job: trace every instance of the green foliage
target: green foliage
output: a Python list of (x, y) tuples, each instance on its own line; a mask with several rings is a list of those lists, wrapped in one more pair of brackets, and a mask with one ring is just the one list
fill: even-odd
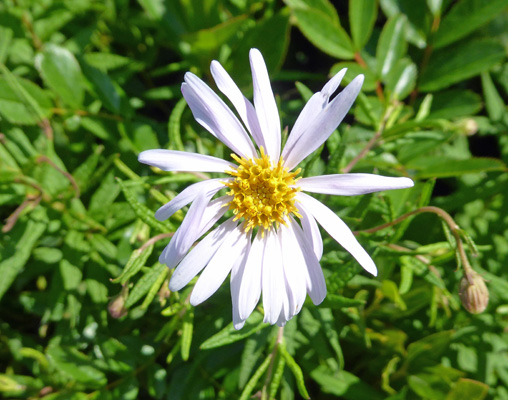
[[(458, 400), (508, 399), (508, 235), (506, 213), (508, 206), (508, 119), (507, 0), (352, 0), (344, 3), (325, 0), (144, 0), (17, 1), (0, 1), (0, 291), (0, 398), (53, 400), (114, 399), (324, 399)], [(290, 129), (307, 100), (325, 84), (328, 76), (347, 66), (344, 84), (364, 73), (365, 82), (353, 109), (330, 139), (302, 165), (305, 175), (353, 172), (412, 177), (417, 185), (411, 189), (351, 197), (320, 196), (322, 200), (345, 220), (377, 263), (379, 277), (367, 276), (340, 246), (324, 235), (323, 267), (329, 295), (318, 307), (308, 301), (283, 330), (263, 322), (262, 302), (239, 332), (231, 324), (231, 299), (227, 283), (204, 304), (194, 308), (188, 302), (195, 280), (177, 294), (167, 288), (172, 272), (157, 259), (185, 216), (186, 208), (162, 222), (153, 213), (188, 185), (216, 175), (163, 172), (137, 163), (138, 152), (158, 147), (228, 158), (229, 151), (197, 124), (179, 90), (185, 71), (192, 71), (213, 86), (209, 69), (211, 60), (218, 59), (249, 98), (252, 91), (248, 54), (250, 47), (260, 48), (266, 60), (283, 122)], [(487, 283), (491, 301), (484, 314), (470, 315), (461, 307), (458, 292), (464, 265), (461, 250)], [(453, 224), (442, 223), (443, 209), (453, 218)]]

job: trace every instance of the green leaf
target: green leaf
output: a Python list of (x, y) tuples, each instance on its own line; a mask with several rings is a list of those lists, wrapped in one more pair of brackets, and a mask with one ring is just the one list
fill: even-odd
[(269, 354), (266, 358), (256, 371), (247, 384), (242, 392), (241, 396), (240, 396), (239, 400), (248, 400), (251, 396), (253, 390), (257, 383), (268, 368), (272, 359), (272, 354)]
[(87, 388), (100, 388), (107, 383), (107, 379), (104, 373), (95, 367), (89, 358), (84, 354), (72, 347), (66, 347), (55, 345), (50, 345), (46, 353), (49, 359), (50, 363), (72, 382), (77, 382), (83, 385)]
[(182, 360), (185, 361), (189, 360), (190, 349), (192, 341), (193, 330), (194, 316), (194, 308), (190, 307), (184, 315), (182, 325), (181, 348), (180, 346)]
[(334, 75), (342, 69), (347, 67), (347, 71), (343, 79), (342, 84), (345, 85), (349, 84), (357, 75), (364, 74), (364, 82), (362, 86), (362, 91), (367, 92), (376, 90), (377, 79), (375, 73), (366, 67), (361, 66), (355, 62), (350, 61), (348, 62), (340, 62), (333, 65), (330, 71), (330, 75)]
[(473, 158), (464, 160), (448, 159), (444, 157), (426, 157), (411, 161), (407, 164), (407, 168), (413, 169), (417, 170), (416, 176), (418, 179), (435, 177), (438, 178), (459, 176), (464, 174), (494, 171), (505, 171), (506, 167), (502, 161), (492, 158)]
[(207, 29), (202, 29), (196, 32), (183, 36), (183, 40), (190, 46), (188, 48), (190, 53), (196, 54), (202, 57), (209, 57), (209, 55), (217, 53), (220, 47), (238, 33), (246, 23), (246, 14), (229, 19), (220, 24)]
[(502, 98), (499, 94), (491, 78), (489, 73), (486, 71), (481, 74), (482, 87), (485, 99), (486, 107), (489, 118), (493, 121), (499, 121), (506, 115), (507, 109)]
[(386, 87), (392, 94), (392, 96), (398, 100), (402, 100), (409, 95), (416, 85), (417, 71), (416, 65), (409, 59), (403, 58), (398, 61), (386, 77)]
[(268, 326), (268, 324), (262, 322), (263, 318), (259, 312), (255, 311), (249, 318), (242, 329), (238, 330), (235, 329), (233, 323), (228, 324), (225, 328), (220, 331), (206, 340), (201, 344), (200, 349), (205, 350), (225, 346), (243, 339)]
[(81, 67), (84, 75), (90, 83), (95, 93), (107, 109), (113, 113), (117, 114), (121, 112), (122, 98), (123, 94), (120, 89), (110, 78), (106, 73), (97, 68), (90, 66), (81, 59)]
[(308, 6), (304, 7), (296, 7), (292, 8), (292, 13), (298, 26), (306, 38), (315, 46), (327, 54), (340, 59), (352, 59), (354, 56), (354, 51), (353, 44), (347, 33), (333, 17), (319, 9)]
[(349, 17), (351, 33), (353, 42), (357, 51), (361, 50), (369, 40), (377, 17), (377, 0), (349, 0)]
[(438, 95), (434, 96), (430, 112), (428, 118), (435, 119), (439, 118), (452, 119), (473, 115), (479, 112), (482, 108), (482, 98), (476, 93), (470, 90), (456, 89), (441, 91)]
[(456, 3), (444, 17), (441, 22), (432, 45), (437, 49), (448, 45), (466, 36), (500, 14), (504, 10), (508, 7), (508, 0), (491, 0), (487, 1), (481, 0), (461, 0)]
[(0, 64), (1, 64), (5, 63), (10, 45), (13, 37), (13, 30), (3, 26), (0, 26)]
[(251, 48), (256, 46), (262, 53), (269, 73), (272, 74), (279, 69), (284, 61), (289, 43), (289, 15), (286, 9), (282, 11), (262, 20), (258, 22), (250, 29), (246, 31), (238, 46), (231, 56), (226, 69), (235, 72), (234, 77), (236, 84), (251, 84), (252, 80), (250, 72), (249, 56), (248, 55)]
[(32, 82), (15, 76), (4, 66), (0, 64), (3, 75), (0, 79), (0, 115), (13, 124), (28, 125), (33, 125), (37, 123), (42, 119), (51, 115), (51, 111), (53, 104), (47, 92)]
[(151, 254), (155, 246), (151, 245), (146, 247), (134, 250), (131, 255), (120, 276), (114, 279), (113, 282), (119, 282), (123, 285), (143, 267), (146, 263), (146, 261)]
[(5, 247), (1, 248), (0, 259), (0, 275), (3, 279), (0, 279), (0, 300), (26, 264), (35, 245), (46, 229), (46, 223), (43, 221), (30, 219), (25, 223), (19, 220), (12, 230), (8, 234), (4, 234), (2, 238)]
[(473, 380), (472, 379), (460, 378), (453, 386), (451, 391), (447, 394), (446, 400), (462, 400), (467, 398), (469, 400), (483, 400), (488, 396), (489, 386), (485, 383)]
[(65, 48), (53, 44), (45, 45), (44, 50), (36, 56), (36, 66), (40, 73), (46, 85), (52, 89), (57, 93), (64, 103), (74, 108), (79, 108), (82, 106), (84, 97), (83, 82), (83, 78), (79, 64), (73, 54)]
[(320, 386), (322, 391), (343, 398), (350, 400), (359, 399), (380, 400), (385, 398), (385, 397), (373, 389), (358, 377), (346, 371), (341, 371), (337, 373), (333, 373), (327, 368), (323, 366), (319, 366), (310, 373), (310, 375)]
[(406, 44), (404, 36), (404, 31), (407, 19), (404, 15), (400, 14), (389, 19), (383, 28), (376, 49), (377, 71), (378, 76), (384, 79), (394, 67), (399, 60), (406, 52)]
[(456, 46), (435, 52), (431, 58), (427, 67), (422, 73), (419, 89), (423, 91), (436, 91), (450, 86), (453, 84), (477, 75), (484, 71), (488, 70), (500, 61), (504, 59), (505, 55), (503, 46), (496, 42), (489, 40), (476, 40), (474, 41), (466, 41)]
[(168, 124), (169, 144), (170, 148), (180, 151), (184, 151), (184, 147), (181, 136), (181, 118), (183, 113), (187, 106), (186, 100), (183, 98), (181, 98), (174, 107), (171, 113)]
[(304, 378), (303, 373), (300, 367), (296, 362), (293, 357), (289, 354), (284, 344), (280, 343), (278, 349), (278, 350), (282, 357), (284, 358), (294, 377), (295, 378), (297, 387), (300, 394), (304, 399), (311, 399), (305, 386)]
[(122, 190), (127, 201), (133, 210), (140, 219), (148, 225), (153, 228), (160, 232), (164, 233), (171, 232), (175, 230), (170, 224), (161, 222), (154, 218), (154, 212), (150, 210), (136, 199), (136, 196), (121, 179), (117, 178), (117, 182), (118, 182)]
[(353, 299), (335, 294), (329, 293), (326, 297), (321, 306), (324, 307), (329, 307), (333, 309), (343, 308), (356, 307), (364, 306), (365, 302), (361, 300)]
[(125, 308), (129, 308), (149, 292), (152, 287), (159, 281), (159, 277), (163, 274), (167, 274), (167, 268), (164, 264), (156, 263), (146, 274), (137, 281), (134, 287), (131, 292), (130, 292), (125, 304)]

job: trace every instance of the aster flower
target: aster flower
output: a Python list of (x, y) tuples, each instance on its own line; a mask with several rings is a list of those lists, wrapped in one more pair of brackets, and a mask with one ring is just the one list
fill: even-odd
[[(222, 66), (216, 61), (211, 62), (211, 72), (217, 86), (236, 109), (239, 119), (219, 96), (196, 75), (187, 72), (182, 92), (197, 122), (232, 150), (234, 163), (211, 156), (170, 150), (148, 150), (139, 154), (139, 161), (166, 171), (192, 171), (224, 173), (224, 178), (206, 180), (189, 186), (155, 213), (155, 218), (165, 220), (186, 205), (191, 204), (182, 224), (160, 256), (160, 262), (175, 270), (168, 285), (172, 291), (180, 290), (201, 272), (190, 298), (191, 305), (197, 305), (208, 299), (230, 274), (234, 327), (240, 329), (258, 303), (261, 293), (266, 322), (282, 326), (302, 309), (307, 293), (316, 306), (326, 297), (326, 284), (319, 262), (323, 252), (323, 244), (318, 224), (351, 254), (365, 270), (374, 275), (378, 273), (375, 264), (347, 226), (332, 210), (304, 192), (349, 196), (414, 186), (411, 179), (403, 177), (387, 177), (361, 173), (339, 174), (300, 178), (298, 164), (324, 143), (346, 115), (362, 86), (364, 76), (360, 75), (330, 101), (345, 74), (345, 68), (336, 74), (321, 90), (313, 95), (302, 110), (281, 153), (281, 122), (263, 56), (257, 49), (251, 49), (250, 56), (254, 93), (254, 105), (245, 97)], [(234, 215), (202, 238), (191, 251), (192, 245), (215, 225), (228, 209)], [(225, 188), (228, 194), (211, 200), (217, 193)]]

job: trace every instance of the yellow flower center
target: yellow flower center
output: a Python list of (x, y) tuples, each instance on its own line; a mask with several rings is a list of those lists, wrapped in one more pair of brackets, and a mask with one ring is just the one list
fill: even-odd
[(227, 194), (235, 197), (229, 204), (229, 208), (235, 215), (235, 221), (244, 216), (246, 233), (252, 228), (259, 227), (269, 230), (274, 224), (286, 224), (286, 216), (293, 214), (301, 218), (295, 205), (295, 195), (301, 189), (292, 187), (297, 182), (300, 169), (290, 173), (284, 166), (281, 158), (275, 167), (268, 156), (264, 154), (264, 148), (260, 148), (261, 158), (245, 159), (232, 154), (232, 157), (240, 164), (232, 171), (226, 172), (236, 179), (224, 184), (231, 189)]

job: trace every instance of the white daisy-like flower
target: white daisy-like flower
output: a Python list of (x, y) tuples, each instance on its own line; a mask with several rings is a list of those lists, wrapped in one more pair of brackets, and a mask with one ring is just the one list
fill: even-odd
[[(413, 181), (405, 177), (387, 177), (361, 173), (339, 174), (299, 178), (300, 169), (294, 170), (301, 161), (324, 143), (344, 118), (360, 91), (364, 75), (358, 76), (330, 101), (346, 72), (342, 69), (318, 92), (313, 95), (302, 110), (281, 153), (281, 125), (266, 66), (259, 50), (251, 49), (250, 56), (254, 93), (254, 105), (245, 97), (218, 61), (211, 62), (211, 73), (219, 89), (229, 100), (235, 108), (240, 120), (217, 94), (197, 76), (189, 72), (185, 76), (182, 92), (197, 122), (233, 151), (232, 157), (238, 164), (207, 155), (168, 150), (148, 150), (139, 154), (139, 161), (166, 171), (192, 171), (224, 173), (226, 177), (193, 183), (155, 213), (155, 218), (165, 220), (186, 205), (192, 203), (182, 223), (160, 256), (160, 262), (175, 270), (168, 285), (172, 291), (179, 291), (201, 272), (190, 298), (190, 303), (195, 306), (207, 300), (221, 285), (230, 273), (234, 327), (240, 329), (258, 304), (261, 292), (265, 322), (282, 326), (300, 311), (308, 293), (314, 304), (320, 304), (326, 296), (326, 284), (319, 262), (324, 250), (318, 223), (370, 273), (376, 276), (377, 270), (373, 261), (344, 222), (329, 208), (304, 192), (349, 196), (386, 190), (413, 187)], [(192, 245), (215, 225), (228, 209), (234, 214), (207, 235), (191, 250)], [(223, 188), (228, 189), (227, 195), (211, 200)]]

